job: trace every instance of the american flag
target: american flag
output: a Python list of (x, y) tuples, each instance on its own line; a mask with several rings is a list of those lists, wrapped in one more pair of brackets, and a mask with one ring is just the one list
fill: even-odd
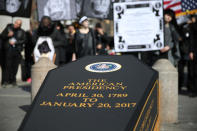
[(192, 10), (197, 9), (197, 0), (182, 0), (182, 11), (184, 12), (188, 10)]
[(189, 11), (196, 9), (197, 9), (197, 0), (164, 0), (164, 9), (169, 9), (169, 8), (173, 10), (177, 14), (184, 12)]

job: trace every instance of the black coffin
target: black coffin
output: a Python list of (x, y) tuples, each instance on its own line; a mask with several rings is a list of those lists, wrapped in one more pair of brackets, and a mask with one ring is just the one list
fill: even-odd
[(158, 116), (158, 73), (151, 68), (145, 65), (135, 58), (131, 56), (89, 56), (56, 69), (50, 71), (44, 81), (38, 93), (33, 102), (29, 111), (25, 117), (18, 131), (112, 131), (153, 130)]

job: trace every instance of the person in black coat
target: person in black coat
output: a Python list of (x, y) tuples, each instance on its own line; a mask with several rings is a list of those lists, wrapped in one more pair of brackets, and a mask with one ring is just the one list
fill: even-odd
[(56, 21), (55, 24), (56, 31), (57, 29), (60, 34), (62, 38), (62, 40), (64, 40), (63, 44), (59, 46), (58, 47), (58, 51), (59, 59), (58, 62), (59, 60), (59, 65), (65, 64), (66, 62), (66, 58), (67, 60), (66, 55), (66, 47), (68, 44), (64, 30), (64, 26), (62, 25), (60, 21)]
[(4, 42), (5, 60), (3, 71), (2, 85), (3, 84), (7, 85), (8, 84), (16, 85), (16, 76), (18, 69), (18, 65), (20, 64), (21, 60), (21, 51), (23, 50), (23, 46), (26, 40), (25, 30), (21, 29), (22, 21), (19, 19), (18, 19), (13, 23), (15, 24), (8, 24), (6, 28), (3, 30), (2, 34), (2, 38)]
[(68, 25), (67, 28), (68, 32), (66, 34), (67, 43), (68, 43), (66, 47), (66, 63), (68, 63), (72, 61), (72, 57), (74, 50), (74, 40), (75, 32), (76, 32), (74, 24), (70, 24), (72, 25)]
[(90, 27), (89, 29), (89, 22), (86, 16), (83, 16), (79, 21), (80, 26), (81, 26), (79, 30), (76, 31), (74, 41), (75, 45), (74, 50), (75, 48), (73, 55), (72, 61), (73, 59), (73, 61), (79, 58), (89, 55), (96, 55), (96, 41), (95, 37), (94, 32)]
[(65, 59), (60, 57), (64, 56), (66, 55), (61, 55), (61, 51), (63, 47), (64, 49), (66, 45), (66, 40), (65, 35), (64, 35), (58, 30), (57, 30), (55, 25), (51, 20), (51, 18), (47, 16), (43, 16), (41, 20), (40, 24), (38, 28), (33, 35), (33, 42), (36, 46), (36, 43), (39, 37), (42, 36), (46, 36), (51, 38), (52, 39), (55, 50), (56, 56), (55, 64), (59, 66), (60, 65), (62, 64), (62, 59)]
[(192, 19), (192, 23), (190, 25), (190, 47), (189, 51), (190, 49), (189, 57), (191, 61), (190, 60), (189, 72), (190, 88), (189, 87), (190, 91), (190, 96), (192, 97), (197, 96), (197, 36), (196, 38), (197, 30), (197, 16), (192, 16), (191, 19)]
[(22, 77), (22, 80), (25, 81), (31, 82), (31, 67), (34, 63), (33, 54), (33, 50), (35, 45), (34, 44), (32, 41), (32, 37), (33, 31), (31, 28), (30, 30), (26, 31), (26, 37), (27, 41), (26, 41), (25, 45), (24, 49), (25, 47), (25, 59), (26, 60), (22, 61), (22, 75), (23, 73)]
[(96, 45), (96, 50), (98, 55), (107, 55), (107, 50), (106, 50), (108, 46), (109, 49), (109, 39), (107, 35), (108, 34), (104, 32), (102, 27), (101, 23), (97, 23), (95, 27), (95, 31)]

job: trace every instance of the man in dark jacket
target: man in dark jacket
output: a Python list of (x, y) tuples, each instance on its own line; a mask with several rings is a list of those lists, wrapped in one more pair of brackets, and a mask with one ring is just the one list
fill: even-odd
[(74, 51), (74, 38), (76, 30), (75, 29), (74, 24), (69, 25), (67, 27), (68, 33), (66, 33), (66, 35), (67, 43), (68, 43), (66, 47), (66, 63), (68, 63), (72, 61), (72, 55)]
[(191, 42), (190, 40), (190, 52), (189, 56), (191, 61), (190, 60), (189, 72), (190, 88), (189, 87), (190, 91), (190, 96), (192, 97), (197, 96), (197, 36), (196, 38), (197, 30), (197, 16), (192, 16), (191, 19), (192, 19), (192, 23), (190, 25), (190, 32), (191, 30), (190, 35), (191, 37), (190, 38)]
[(107, 33), (104, 32), (102, 27), (101, 23), (97, 23), (95, 27), (95, 31), (96, 45), (96, 50), (98, 55), (107, 55), (107, 49), (106, 51), (107, 46), (110, 46), (108, 45), (109, 41), (107, 34)]
[[(65, 59), (60, 57), (62, 57), (61, 52), (62, 49), (65, 48), (66, 44), (66, 40), (65, 35), (63, 35), (60, 31), (55, 28), (55, 26), (51, 20), (51, 18), (47, 16), (43, 16), (41, 20), (40, 24), (38, 28), (33, 35), (33, 42), (35, 46), (36, 44), (36, 43), (39, 37), (42, 36), (50, 37), (52, 39), (55, 50), (56, 56), (55, 64), (59, 66), (60, 65), (62, 64), (62, 59)], [(65, 56), (64, 54), (63, 56)]]
[(18, 19), (13, 23), (15, 24), (8, 24), (6, 28), (4, 29), (2, 33), (2, 38), (4, 43), (5, 58), (5, 62), (3, 68), (2, 84), (6, 84), (5, 85), (9, 84), (16, 85), (16, 74), (18, 70), (18, 65), (20, 64), (21, 58), (21, 52), (23, 49), (23, 44), (24, 44), (26, 39), (25, 32), (22, 28), (21, 30), (22, 21), (19, 19)]

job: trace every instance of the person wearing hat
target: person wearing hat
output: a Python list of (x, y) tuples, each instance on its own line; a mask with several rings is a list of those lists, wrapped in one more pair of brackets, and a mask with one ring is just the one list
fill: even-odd
[(87, 17), (85, 16), (84, 16), (79, 19), (80, 28), (77, 30), (76, 31), (74, 39), (74, 51), (72, 59), (72, 61), (74, 61), (79, 58), (89, 55), (96, 55), (96, 42), (94, 32), (90, 27), (89, 29), (89, 22)]
[(98, 55), (107, 55), (107, 49), (111, 48), (109, 46), (109, 39), (107, 33), (105, 33), (102, 27), (101, 23), (96, 23), (95, 27), (95, 31), (96, 45), (96, 50)]

